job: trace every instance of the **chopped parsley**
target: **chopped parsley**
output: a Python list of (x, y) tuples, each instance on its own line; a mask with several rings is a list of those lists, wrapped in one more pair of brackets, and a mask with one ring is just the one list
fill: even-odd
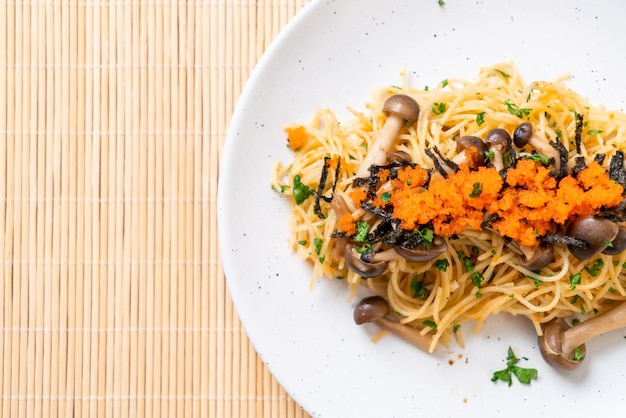
[(437, 102), (433, 104), (432, 111), (435, 115), (439, 115), (443, 114), (446, 110), (447, 108), (446, 103), (440, 102), (441, 103)]
[(448, 260), (449, 259), (439, 259), (434, 262), (434, 267), (439, 270), (443, 272), (446, 272), (450, 264)]
[(470, 272), (474, 269), (474, 265), (472, 259), (469, 257), (464, 255), (463, 251), (459, 251), (457, 254), (463, 263), (466, 272)]
[(381, 194), (381, 201), (385, 203), (388, 203), (391, 199), (391, 193), (388, 191), (387, 191)]
[(486, 112), (482, 111), (483, 112), (479, 112), (476, 116), (476, 122), (480, 127), (484, 122), (484, 116)]
[(313, 242), (314, 243), (315, 251), (317, 255), (320, 255), (321, 249), (322, 246), (324, 241), (323, 240), (319, 238), (315, 238)]
[(295, 175), (293, 181), (293, 197), (297, 205), (299, 205), (308, 199), (311, 195), (315, 194), (315, 191), (308, 187), (308, 186), (301, 182), (301, 178), (300, 175)]
[[(507, 359), (507, 366), (505, 369), (494, 372), (491, 381), (496, 382), (500, 380), (506, 382), (510, 388), (513, 382), (512, 376), (516, 377), (521, 384), (530, 384), (532, 379), (536, 379), (538, 375), (538, 371), (533, 368), (524, 368), (517, 365), (520, 359), (516, 357), (511, 347), (509, 345)], [(523, 360), (528, 360), (524, 356)]]
[(370, 226), (367, 222), (363, 221), (359, 221), (356, 223), (357, 231), (355, 238), (355, 242), (364, 242), (367, 240), (367, 236), (370, 228)]
[(575, 290), (577, 285), (578, 285), (581, 283), (582, 273), (579, 272), (579, 273), (572, 275), (570, 275), (570, 288), (571, 290)]
[(509, 74), (501, 70), (497, 69), (495, 71), (499, 73), (500, 73), (503, 78), (509, 78), (510, 76)]
[(461, 328), (461, 325), (459, 324), (455, 324), (457, 325), (454, 325), (453, 329), (453, 333), (457, 333), (460, 328)]
[(599, 129), (592, 129), (587, 132), (588, 135), (592, 135), (599, 134), (603, 133), (603, 130)]
[(441, 82), (442, 88), (447, 86), (448, 85), (448, 81), (449, 80), (445, 79)]
[(475, 183), (474, 182), (472, 190), (469, 196), (471, 197), (469, 198), (475, 198), (479, 197), (482, 193), (482, 189), (483, 187), (482, 183), (477, 183), (479, 182)]
[(597, 258), (593, 263), (591, 266), (587, 265), (584, 266), (585, 271), (593, 277), (596, 277), (604, 267), (604, 263), (603, 259), (599, 258)]
[(574, 349), (573, 358), (573, 360), (576, 361), (581, 361), (585, 358), (585, 354), (584, 353), (579, 346)]
[(422, 238), (424, 247), (427, 249), (429, 249), (432, 242), (434, 238), (434, 231), (428, 228), (425, 228), (421, 230), (414, 230), (413, 233), (418, 235)]
[(423, 325), (427, 326), (434, 329), (437, 328), (437, 324), (434, 321), (430, 320), (424, 320), (423, 323)]
[(425, 299), (425, 298), (427, 294), (427, 289), (423, 281), (418, 279), (417, 276), (417, 272), (413, 277), (410, 285), (410, 289), (413, 293), (413, 297), (418, 299), (421, 300)]
[(521, 108), (517, 105), (513, 103), (508, 99), (506, 99), (504, 103), (507, 107), (507, 109), (511, 114), (516, 116), (520, 118), (523, 118), (523, 116), (528, 116), (531, 110), (532, 109), (526, 108)]
[(481, 273), (477, 272), (474, 272), (470, 277), (471, 280), (474, 285), (475, 286), (480, 289), (482, 286), (482, 282), (484, 281), (484, 277)]
[(532, 155), (528, 155), (524, 158), (529, 159), (530, 159), (536, 162), (538, 162), (545, 166), (547, 166), (549, 162), (549, 158), (547, 156), (540, 154), (530, 154)]

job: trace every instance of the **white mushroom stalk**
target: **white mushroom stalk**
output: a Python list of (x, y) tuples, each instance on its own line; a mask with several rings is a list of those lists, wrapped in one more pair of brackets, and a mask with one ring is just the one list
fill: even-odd
[(548, 140), (544, 137), (528, 122), (524, 122), (518, 126), (514, 132), (513, 139), (516, 146), (520, 149), (527, 145), (529, 145), (535, 149), (538, 153), (545, 156), (549, 159), (553, 159), (556, 172), (560, 172), (560, 164), (561, 164), (559, 152), (555, 148), (551, 146)]
[(419, 107), (417, 103), (414, 99), (406, 95), (398, 94), (390, 97), (386, 100), (383, 107), (383, 111), (388, 117), (377, 138), (370, 147), (367, 154), (358, 171), (356, 177), (363, 178), (369, 176), (369, 170), (372, 165), (384, 165), (387, 161), (387, 154), (391, 151), (400, 132), (407, 122), (412, 125), (417, 121), (419, 114)]
[(602, 334), (626, 327), (626, 302), (622, 302), (614, 308), (608, 311), (570, 328), (561, 320), (552, 321), (543, 326), (543, 334), (539, 339), (540, 350), (544, 358), (551, 366), (566, 369), (572, 369), (578, 367), (586, 355), (585, 343)]

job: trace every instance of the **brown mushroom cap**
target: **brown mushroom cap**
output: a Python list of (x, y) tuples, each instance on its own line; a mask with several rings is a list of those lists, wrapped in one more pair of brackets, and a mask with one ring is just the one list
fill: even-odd
[(409, 162), (412, 160), (411, 155), (404, 151), (398, 151), (400, 150), (389, 153), (387, 156), (387, 162), (390, 164), (397, 164)]
[(410, 96), (402, 94), (396, 94), (389, 97), (385, 102), (382, 110), (384, 114), (388, 116), (392, 114), (400, 117), (412, 125), (416, 122), (419, 116), (420, 108), (416, 101)]
[(458, 164), (465, 162), (472, 168), (484, 165), (486, 153), (488, 149), (485, 143), (479, 138), (475, 136), (461, 136), (456, 139), (458, 156), (451, 160)]
[(489, 131), (485, 138), (485, 143), (491, 147), (498, 147), (503, 150), (508, 148), (512, 142), (511, 138), (509, 134), (506, 130), (500, 128), (496, 128)]
[(569, 224), (567, 230), (567, 235), (584, 240), (588, 245), (583, 248), (573, 245), (568, 245), (569, 252), (580, 260), (586, 260), (596, 255), (606, 249), (608, 245), (615, 239), (619, 231), (619, 227), (613, 222), (607, 219), (599, 218), (590, 215), (588, 216), (581, 216)]
[(539, 270), (546, 266), (554, 260), (554, 248), (552, 244), (548, 243), (538, 246), (534, 253), (532, 257), (528, 258), (524, 256), (519, 257), (520, 262), (520, 266), (532, 271)]
[(387, 301), (383, 298), (379, 296), (370, 296), (361, 300), (354, 310), (354, 320), (357, 325), (359, 325), (377, 320), (386, 316), (390, 313), (390, 307)]
[(531, 138), (533, 134), (533, 128), (532, 124), (528, 122), (524, 122), (517, 126), (514, 132), (513, 141), (516, 147), (521, 148), (527, 145)]
[(442, 238), (437, 236), (433, 239), (431, 244), (428, 249), (421, 246), (413, 248), (408, 248), (398, 245), (394, 245), (394, 249), (399, 255), (408, 260), (414, 262), (425, 262), (434, 259), (447, 250), (448, 246), (446, 241)]
[(349, 243), (345, 245), (344, 254), (347, 266), (356, 273), (365, 278), (373, 278), (379, 276), (386, 270), (388, 263), (387, 261), (382, 261), (371, 263), (366, 262), (361, 259), (361, 255), (357, 252), (353, 243)]
[[(539, 347), (542, 355), (545, 361), (552, 366), (557, 368), (569, 370), (573, 369), (579, 366), (582, 361), (573, 359), (573, 352), (569, 353), (563, 353), (562, 349), (563, 337), (565, 332), (570, 327), (562, 320), (558, 319), (549, 322), (542, 326), (543, 335), (538, 338)], [(586, 353), (586, 348), (584, 344), (579, 347), (583, 360)]]

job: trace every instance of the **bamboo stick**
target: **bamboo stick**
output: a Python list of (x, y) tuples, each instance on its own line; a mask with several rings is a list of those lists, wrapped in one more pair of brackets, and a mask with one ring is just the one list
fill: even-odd
[[(11, 269), (9, 261), (3, 258), (0, 267), (0, 276), (3, 280), (0, 284), (0, 300), (2, 304), (0, 311), (0, 322), (5, 326), (12, 323), (11, 319), (12, 301), (12, 284), (10, 279)], [(8, 330), (0, 333), (0, 346), (2, 350), (2, 363), (0, 367), (0, 394), (12, 394), (11, 385), (11, 364), (11, 334)], [(7, 186), (7, 178), (0, 179), (0, 236), (5, 237), (0, 243), (0, 254), (6, 254), (6, 244), (10, 244), (7, 233), (7, 209), (8, 205)], [(8, 140), (7, 123), (7, 100), (0, 100), (0, 171), (8, 173), (6, 169), (8, 164), (7, 145)], [(1, 4), (0, 9), (0, 62), (8, 62), (7, 51), (7, 31), (1, 28), (7, 28), (7, 4)], [(7, 97), (7, 66), (0, 66), (0, 97)], [(8, 416), (10, 412), (10, 400), (5, 400), (5, 396), (0, 396), (0, 412), (4, 416)]]
[[(77, 314), (76, 306), (77, 254), (77, 241), (78, 235), (76, 222), (78, 206), (77, 202), (79, 198), (78, 189), (78, 163), (77, 144), (79, 140), (79, 114), (81, 107), (80, 96), (84, 90), (83, 86), (84, 74), (77, 68), (84, 60), (80, 44), (82, 21), (82, 8), (72, 7), (70, 15), (70, 37), (69, 48), (72, 53), (70, 58), (69, 119), (68, 129), (75, 134), (71, 136), (72, 144), (68, 158), (70, 160), (68, 194), (70, 199), (68, 207), (68, 239), (67, 258), (68, 262), (67, 271), (67, 300), (66, 307), (68, 333), (67, 338), (67, 369), (65, 373), (65, 385), (60, 387), (65, 390), (65, 394), (74, 394), (76, 371), (75, 364), (75, 356), (78, 349), (77, 342), (76, 318)], [(74, 402), (68, 397), (63, 408), (62, 417), (70, 411), (74, 410)]]

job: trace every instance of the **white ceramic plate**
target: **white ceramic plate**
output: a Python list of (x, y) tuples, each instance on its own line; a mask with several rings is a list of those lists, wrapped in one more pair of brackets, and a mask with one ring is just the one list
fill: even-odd
[[(218, 208), (222, 257), (231, 294), (243, 324), (261, 358), (290, 395), (315, 417), (496, 416), (563, 416), (567, 413), (582, 416), (625, 403), (626, 393), (623, 387), (626, 370), (626, 332), (617, 331), (588, 343), (588, 357), (579, 369), (565, 373), (550, 368), (541, 358), (532, 328), (522, 319), (503, 315), (491, 318), (479, 334), (465, 330), (466, 349), (455, 347), (430, 356), (390, 335), (374, 345), (370, 340), (376, 329), (354, 325), (347, 291), (340, 281), (320, 280), (313, 291), (309, 290), (311, 269), (287, 248), (289, 202), (271, 191), (269, 185), (272, 166), (277, 159), (287, 163), (291, 158), (282, 128), (290, 122), (308, 123), (317, 107), (328, 107), (347, 118), (346, 105), (361, 110), (375, 87), (400, 83), (400, 73), (406, 63), (414, 86), (434, 85), (448, 77), (474, 78), (480, 68), (504, 60), (514, 60), (526, 81), (555, 78), (570, 71), (572, 78), (568, 86), (588, 97), (592, 103), (622, 110), (626, 96), (626, 49), (622, 48), (626, 37), (626, 3), (603, 1), (511, 1), (493, 0), (473, 1), (447, 0), (444, 7), (435, 0), (326, 0), (312, 2), (287, 26), (257, 66), (240, 99), (230, 127), (221, 162)], [(539, 369), (539, 378), (530, 385), (491, 383), (492, 372), (504, 368), (509, 345), (519, 357), (528, 357), (520, 365)]]

